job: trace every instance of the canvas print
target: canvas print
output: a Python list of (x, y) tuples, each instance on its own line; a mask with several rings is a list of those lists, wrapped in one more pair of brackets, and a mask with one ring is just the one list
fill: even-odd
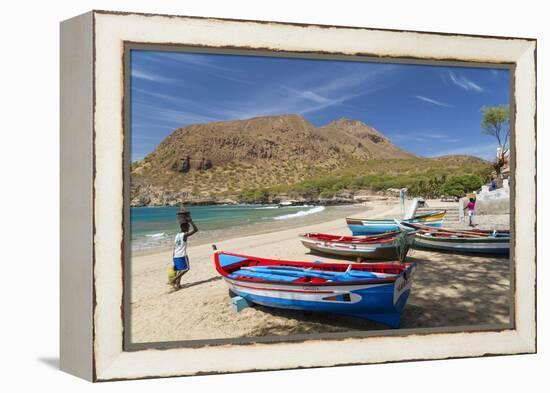
[(511, 71), (507, 67), (460, 64), (416, 64), (376, 62), (354, 58), (313, 58), (159, 50), (131, 49), (128, 65), (130, 174), (128, 237), (131, 251), (127, 262), (129, 300), (125, 314), (131, 343), (145, 344), (227, 340), (274, 340), (392, 331), (399, 329), (506, 326), (512, 322), (510, 241)]

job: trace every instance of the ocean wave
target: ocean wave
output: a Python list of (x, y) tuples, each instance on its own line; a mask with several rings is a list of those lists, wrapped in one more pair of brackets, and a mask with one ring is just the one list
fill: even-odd
[(158, 239), (162, 238), (166, 236), (166, 233), (163, 232), (161, 233), (146, 234), (146, 238), (147, 237), (154, 239)]
[(264, 206), (262, 207), (255, 207), (256, 210), (273, 209), (277, 209), (281, 207), (277, 206)]
[(164, 232), (160, 233), (145, 234), (144, 236), (131, 240), (131, 247), (133, 251), (140, 251), (158, 248), (167, 247), (172, 243), (172, 239), (169, 233)]
[(275, 220), (283, 220), (295, 218), (309, 215), (319, 213), (325, 210), (325, 206), (317, 206), (313, 208), (308, 210), (301, 210), (295, 213), (288, 214), (274, 217)]

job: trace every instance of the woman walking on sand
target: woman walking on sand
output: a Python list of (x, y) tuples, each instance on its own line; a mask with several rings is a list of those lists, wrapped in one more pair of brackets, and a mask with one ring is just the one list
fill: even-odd
[(475, 214), (475, 204), (476, 200), (473, 198), (469, 198), (469, 202), (468, 203), (464, 209), (464, 211), (468, 210), (469, 222), (469, 226), (473, 227), (474, 226), (473, 221), (473, 217)]
[[(197, 227), (190, 218), (189, 221), (180, 224), (180, 232), (175, 235), (173, 257), (173, 268), (174, 272), (169, 282), (176, 290), (181, 289), (181, 279), (184, 274), (188, 272), (190, 267), (187, 252), (187, 239), (198, 231)], [(192, 228), (190, 231), (190, 225)]]

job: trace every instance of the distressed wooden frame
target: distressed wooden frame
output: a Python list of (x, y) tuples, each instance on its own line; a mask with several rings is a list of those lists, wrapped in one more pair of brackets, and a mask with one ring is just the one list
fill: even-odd
[[(61, 369), (94, 382), (95, 381), (342, 365), (536, 352), (536, 39), (489, 37), (296, 24), (93, 11), (63, 22), (61, 28)], [(214, 346), (150, 348), (132, 348), (124, 343), (124, 258), (126, 252), (124, 238), (124, 169), (127, 165), (124, 135), (124, 52), (128, 43), (182, 47), (206, 47), (217, 50), (246, 50), (293, 53), (301, 55), (362, 56), (390, 61), (435, 62), (472, 62), (513, 67), (513, 126), (521, 138), (513, 137), (512, 172), (514, 176), (512, 198), (514, 209), (512, 226), (514, 232), (512, 253), (514, 262), (513, 323), (507, 328), (437, 332), (410, 331), (405, 334), (364, 337), (342, 337), (328, 340), (318, 336), (303, 342), (275, 342), (244, 345), (225, 343)]]

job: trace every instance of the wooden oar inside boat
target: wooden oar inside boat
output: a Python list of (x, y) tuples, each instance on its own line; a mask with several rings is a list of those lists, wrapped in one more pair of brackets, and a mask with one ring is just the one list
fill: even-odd
[(461, 237), (470, 238), (484, 238), (490, 236), (490, 232), (479, 232), (472, 230), (459, 230), (439, 228), (435, 228), (417, 224), (405, 223), (397, 220), (395, 220), (399, 222), (399, 225), (404, 226), (411, 229), (415, 229), (422, 232), (432, 234), (436, 233), (454, 235)]

